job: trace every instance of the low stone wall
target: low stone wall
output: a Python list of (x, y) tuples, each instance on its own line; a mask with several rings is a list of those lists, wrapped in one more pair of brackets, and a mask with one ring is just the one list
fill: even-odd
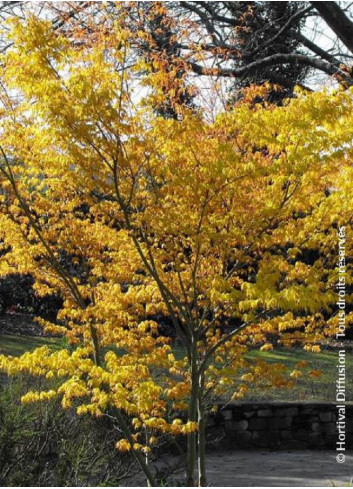
[[(229, 449), (238, 448), (305, 449), (335, 449), (338, 438), (336, 421), (338, 417), (337, 406), (332, 403), (315, 403), (303, 402), (297, 403), (270, 402), (266, 403), (242, 403), (230, 404), (223, 408), (219, 407), (219, 411), (208, 418), (207, 435), (208, 441), (215, 446)], [(353, 448), (353, 403), (346, 404), (345, 417), (346, 424), (345, 431), (346, 435), (345, 446), (347, 450)]]

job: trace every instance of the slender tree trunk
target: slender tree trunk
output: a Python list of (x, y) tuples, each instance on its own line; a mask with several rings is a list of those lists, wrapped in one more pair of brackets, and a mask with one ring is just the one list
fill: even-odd
[(204, 378), (202, 372), (199, 377), (198, 405), (198, 465), (199, 487), (204, 487), (207, 485), (206, 468), (206, 455), (205, 450), (206, 444), (205, 427), (206, 423), (203, 396), (203, 388)]
[[(194, 340), (191, 349), (191, 361), (190, 365), (191, 381), (191, 387), (188, 416), (188, 421), (197, 422), (198, 418), (197, 412), (199, 383), (198, 374), (197, 349), (196, 343)], [(187, 487), (191, 487), (195, 486), (195, 466), (197, 454), (197, 432), (188, 433), (187, 444), (186, 478), (186, 483)]]
[(95, 363), (97, 366), (101, 366), (101, 358), (99, 342), (97, 331), (94, 325), (90, 324), (90, 330), (92, 343), (94, 350), (94, 359)]

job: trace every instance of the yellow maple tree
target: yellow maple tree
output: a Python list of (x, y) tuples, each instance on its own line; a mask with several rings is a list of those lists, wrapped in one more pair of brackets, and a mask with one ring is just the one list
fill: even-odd
[[(75, 406), (78, 414), (115, 415), (125, 436), (116, 448), (133, 452), (151, 485), (156, 483), (145, 457), (162, 433), (188, 436), (186, 483), (194, 486), (196, 461), (199, 485), (206, 485), (205, 425), (212, 398), (230, 393), (234, 400), (247, 393), (249, 383), (260, 382), (276, 386), (290, 385), (290, 379), (279, 365), (245, 361), (244, 354), (251, 348), (271, 349), (275, 343), (291, 346), (301, 342), (309, 350), (335, 331), (337, 228), (345, 225), (348, 247), (351, 242), (353, 101), (353, 90), (303, 94), (281, 107), (243, 102), (211, 123), (184, 107), (179, 121), (156, 117), (149, 100), (133, 96), (134, 80), (140, 65), (129, 66), (129, 36), (117, 21), (91, 46), (76, 44), (53, 31), (51, 24), (29, 16), (26, 22), (15, 21), (10, 35), (13, 46), (2, 56), (0, 201), (1, 276), (15, 271), (34, 275), (37, 294), (60, 293), (64, 301), (55, 324), (40, 320), (45, 330), (65, 335), (73, 347), (53, 352), (46, 346), (17, 358), (0, 356), (0, 367), (11, 375), (23, 371), (60, 380), (58, 388), (25, 394), (23, 402), (39, 401), (62, 395), (63, 408)], [(174, 351), (176, 340), (183, 346), (181, 358)], [(164, 320), (171, 324), (166, 334), (160, 326)]]

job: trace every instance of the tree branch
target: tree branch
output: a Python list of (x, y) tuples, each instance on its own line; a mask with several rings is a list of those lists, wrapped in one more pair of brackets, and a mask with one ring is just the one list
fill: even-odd
[(353, 84), (353, 79), (347, 76), (347, 73), (332, 63), (315, 57), (294, 53), (277, 53), (257, 60), (243, 67), (227, 68), (210, 68), (201, 66), (194, 62), (189, 62), (190, 66), (195, 73), (201, 75), (216, 76), (231, 77), (238, 78), (256, 72), (259, 68), (272, 66), (283, 63), (295, 63), (315, 68), (326, 73), (331, 76), (339, 74), (346, 79), (348, 83)]
[(320, 15), (341, 41), (352, 53), (353, 51), (353, 23), (348, 17), (337, 3), (333, 1), (312, 1), (311, 4), (318, 12)]

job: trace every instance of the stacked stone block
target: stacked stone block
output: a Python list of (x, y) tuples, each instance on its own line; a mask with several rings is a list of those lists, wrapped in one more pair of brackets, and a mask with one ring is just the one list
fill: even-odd
[[(335, 404), (327, 403), (311, 403), (307, 402), (295, 403), (269, 402), (267, 403), (238, 403), (219, 408), (217, 412), (208, 419), (207, 435), (209, 442), (215, 446), (229, 449), (238, 448), (303, 449), (335, 449), (337, 440), (337, 409)], [(353, 403), (346, 405), (346, 450), (353, 449)]]

